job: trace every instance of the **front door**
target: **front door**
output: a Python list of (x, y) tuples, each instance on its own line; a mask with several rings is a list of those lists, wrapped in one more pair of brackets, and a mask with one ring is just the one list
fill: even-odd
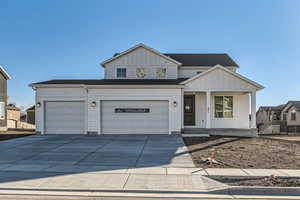
[(184, 98), (184, 125), (187, 126), (194, 126), (195, 124), (195, 96), (193, 95), (185, 95)]

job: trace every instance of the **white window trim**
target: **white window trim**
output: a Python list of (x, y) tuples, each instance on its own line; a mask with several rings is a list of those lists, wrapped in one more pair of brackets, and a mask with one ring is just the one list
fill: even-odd
[[(213, 112), (210, 114), (212, 114), (214, 119), (219, 120), (230, 120), (234, 119), (234, 106), (235, 108), (234, 103), (234, 95), (214, 95), (213, 98), (213, 102), (212, 100), (213, 104)], [(216, 117), (215, 112), (215, 108), (216, 110), (215, 105), (215, 97), (223, 97), (224, 99), (224, 96), (228, 96), (232, 97), (232, 117)]]
[[(296, 121), (297, 120), (296, 111), (294, 110), (292, 111), (291, 112), (291, 116), (290, 114), (291, 118), (291, 121)], [(294, 120), (292, 116), (294, 115)]]
[[(128, 71), (127, 67), (123, 67), (119, 66), (121, 67), (116, 67), (115, 72), (115, 78), (118, 79), (126, 79), (128, 76)], [(126, 76), (124, 77), (118, 77), (117, 72), (118, 69), (126, 69)]]

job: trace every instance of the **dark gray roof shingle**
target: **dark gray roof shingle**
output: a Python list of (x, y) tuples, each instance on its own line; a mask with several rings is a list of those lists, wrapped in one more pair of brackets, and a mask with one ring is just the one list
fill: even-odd
[(286, 105), (290, 104), (291, 106), (290, 107), (294, 106), (299, 112), (300, 110), (300, 101), (289, 101)]
[(223, 66), (236, 66), (238, 67), (237, 63), (234, 62), (231, 57), (227, 54), (190, 54), (172, 53), (164, 53), (164, 55), (168, 56), (173, 59), (183, 64), (181, 65), (184, 66), (214, 66), (218, 64), (219, 64)]
[(177, 79), (101, 79), (73, 80), (50, 80), (41, 82), (33, 83), (32, 85), (52, 84), (70, 84), (89, 85), (176, 85), (185, 80), (187, 80), (187, 78), (181, 78)]

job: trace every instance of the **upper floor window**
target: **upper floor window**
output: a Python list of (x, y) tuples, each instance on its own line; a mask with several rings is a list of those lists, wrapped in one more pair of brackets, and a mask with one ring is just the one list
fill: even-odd
[(214, 102), (215, 104), (215, 117), (218, 118), (233, 118), (233, 96), (215, 96)]
[(291, 113), (291, 120), (294, 120), (292, 121), (296, 120), (296, 113), (297, 112), (293, 111)]
[(157, 78), (165, 78), (166, 76), (166, 68), (157, 68), (156, 71)]
[(285, 122), (286, 118), (286, 114), (283, 114), (282, 118), (283, 117), (282, 121), (283, 119)]
[(127, 74), (127, 73), (126, 70), (127, 72), (126, 68), (117, 68), (117, 78), (126, 78)]
[(137, 68), (136, 71), (136, 76), (139, 78), (145, 78), (146, 76), (146, 69), (144, 68)]

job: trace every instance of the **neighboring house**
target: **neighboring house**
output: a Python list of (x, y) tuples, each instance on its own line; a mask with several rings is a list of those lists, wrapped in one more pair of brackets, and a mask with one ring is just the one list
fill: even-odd
[(8, 104), (7, 107), (7, 128), (14, 128), (14, 129), (18, 127), (18, 123), (20, 120), (20, 112), (21, 112), (20, 108), (16, 107), (16, 105), (12, 104)]
[(7, 80), (9, 80), (11, 79), (9, 75), (4, 69), (4, 68), (0, 66), (0, 131), (6, 131), (7, 129), (7, 111), (6, 107), (8, 99), (7, 92)]
[(256, 115), (257, 127), (259, 132), (262, 133), (280, 133), (280, 125), (282, 124), (281, 117), (281, 111), (285, 104), (281, 104), (283, 105), (275, 106), (263, 106), (259, 107), (259, 108)]
[[(216, 134), (231, 135), (256, 136), (256, 91), (263, 89), (261, 85), (235, 72), (240, 67), (226, 54), (165, 54), (141, 44), (139, 44), (100, 63), (104, 69), (105, 79), (91, 80), (53, 80), (31, 84), (36, 93), (36, 122), (37, 130), (43, 134), (177, 134), (187, 130), (205, 130), (212, 135)], [(230, 130), (243, 130), (246, 132), (235, 132)]]
[(282, 109), (281, 115), (281, 119), (286, 122), (287, 132), (292, 133), (300, 133), (300, 101), (289, 101)]
[(27, 123), (32, 124), (34, 125), (35, 123), (35, 106), (33, 106), (29, 107), (27, 110), (26, 108), (25, 120)]

